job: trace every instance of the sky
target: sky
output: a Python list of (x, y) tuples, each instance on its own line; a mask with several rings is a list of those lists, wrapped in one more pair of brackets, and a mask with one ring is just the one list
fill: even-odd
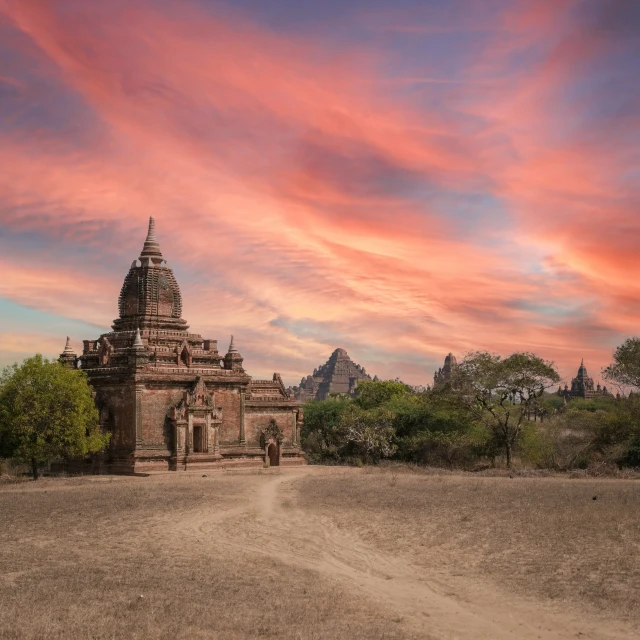
[(149, 216), (154, 216), (159, 243), (181, 286), (184, 316), (192, 330), (226, 347), (232, 333), (250, 374), (263, 379), (279, 371), (287, 384), (296, 384), (341, 346), (371, 374), (427, 385), (446, 354), (482, 350), (503, 354), (527, 350), (553, 361), (568, 382), (583, 359), (596, 380), (618, 343), (640, 332), (640, 8), (638, 0), (234, 0), (109, 0), (0, 0), (0, 365), (39, 353), (57, 357), (69, 335), (75, 348), (111, 329), (122, 280), (143, 246)]

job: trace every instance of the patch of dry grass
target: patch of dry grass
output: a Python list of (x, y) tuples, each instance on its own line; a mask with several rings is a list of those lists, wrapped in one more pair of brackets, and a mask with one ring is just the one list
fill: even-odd
[[(266, 554), (243, 553), (197, 527), (179, 527), (175, 523), (198, 522), (199, 514), (215, 517), (230, 513), (270, 477), (266, 474), (207, 474), (209, 478), (188, 474), (173, 474), (146, 478), (116, 478), (110, 477), (51, 479), (0, 488), (0, 603), (0, 634), (4, 640), (81, 638), (103, 640), (114, 638), (191, 638), (242, 639), (249, 638), (324, 639), (341, 637), (390, 639), (408, 637), (391, 621), (385, 620), (370, 604), (311, 571), (284, 565)], [(228, 526), (231, 532), (236, 525), (231, 517)]]
[(640, 487), (638, 481), (553, 478), (496, 478), (446, 473), (413, 473), (398, 467), (379, 470), (349, 470), (305, 479), (300, 489), (300, 500), (305, 509), (330, 516), (341, 526), (354, 530), (367, 542), (389, 553), (403, 556), (428, 570), (443, 571), (450, 575), (486, 580), (503, 589), (588, 611), (598, 616), (610, 615), (636, 624), (640, 622)]

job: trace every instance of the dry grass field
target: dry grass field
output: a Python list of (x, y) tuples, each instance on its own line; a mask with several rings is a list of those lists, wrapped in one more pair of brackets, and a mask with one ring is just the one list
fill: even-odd
[(0, 637), (4, 639), (61, 638), (256, 638), (315, 639), (344, 638), (554, 638), (638, 638), (640, 614), (634, 607), (640, 596), (640, 481), (494, 478), (373, 470), (310, 468), (290, 469), (153, 475), (148, 477), (102, 477), (55, 479), (0, 486)]
[(358, 475), (346, 470), (321, 478), (306, 478), (300, 487), (302, 508), (330, 517), (335, 524), (376, 549), (404, 561), (457, 593), (458, 597), (480, 602), (482, 593), (495, 593), (497, 606), (507, 609), (516, 599), (538, 603), (544, 612), (573, 614), (586, 622), (575, 633), (588, 638), (617, 628), (622, 637), (626, 626), (640, 635), (640, 482), (634, 480), (485, 477), (435, 474), (388, 469), (366, 469)]

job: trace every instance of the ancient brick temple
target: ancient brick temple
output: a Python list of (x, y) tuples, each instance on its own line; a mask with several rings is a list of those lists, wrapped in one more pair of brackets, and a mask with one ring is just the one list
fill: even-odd
[(572, 379), (570, 389), (566, 383), (564, 389), (560, 385), (556, 394), (567, 399), (576, 398), (588, 399), (609, 396), (613, 396), (613, 394), (607, 390), (607, 386), (601, 387), (600, 382), (596, 386), (593, 378), (589, 376), (583, 359), (576, 377)]
[(338, 348), (332, 354), (325, 364), (314, 370), (313, 374), (301, 379), (299, 387), (292, 387), (290, 391), (300, 403), (310, 400), (324, 400), (331, 393), (339, 393), (353, 395), (360, 380), (371, 380), (365, 369), (352, 361), (344, 349)]
[(162, 254), (155, 233), (154, 221), (151, 217), (147, 237), (139, 258), (133, 262), (122, 287), (119, 299), (119, 316), (113, 323), (111, 332), (101, 335), (98, 340), (85, 340), (82, 356), (76, 358), (68, 343), (61, 357), (62, 362), (80, 367), (87, 373), (94, 390), (102, 428), (112, 434), (110, 447), (103, 460), (103, 469), (113, 472), (134, 472), (148, 470), (204, 468), (233, 464), (299, 464), (305, 462), (299, 444), (302, 413), (299, 404), (288, 395), (278, 373), (270, 380), (252, 380), (243, 367), (243, 358), (236, 348), (232, 337), (226, 354), (220, 354), (216, 341), (190, 332), (182, 314), (181, 293), (173, 273)]

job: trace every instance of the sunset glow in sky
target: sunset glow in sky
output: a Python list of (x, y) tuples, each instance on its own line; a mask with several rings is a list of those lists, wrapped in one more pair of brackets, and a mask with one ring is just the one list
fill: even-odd
[(69, 334), (75, 348), (109, 330), (123, 278), (142, 247), (150, 214), (155, 217), (159, 243), (181, 286), (184, 316), (192, 330), (226, 345), (232, 332), (250, 375), (266, 377), (277, 371), (293, 385), (341, 346), (371, 373), (427, 385), (446, 354), (482, 348), (504, 354), (527, 349), (556, 362), (563, 376), (574, 376), (582, 358), (596, 380), (615, 346), (640, 331), (640, 2), (636, 0), (278, 0), (84, 1), (0, 0), (0, 365), (40, 352), (56, 357)]

